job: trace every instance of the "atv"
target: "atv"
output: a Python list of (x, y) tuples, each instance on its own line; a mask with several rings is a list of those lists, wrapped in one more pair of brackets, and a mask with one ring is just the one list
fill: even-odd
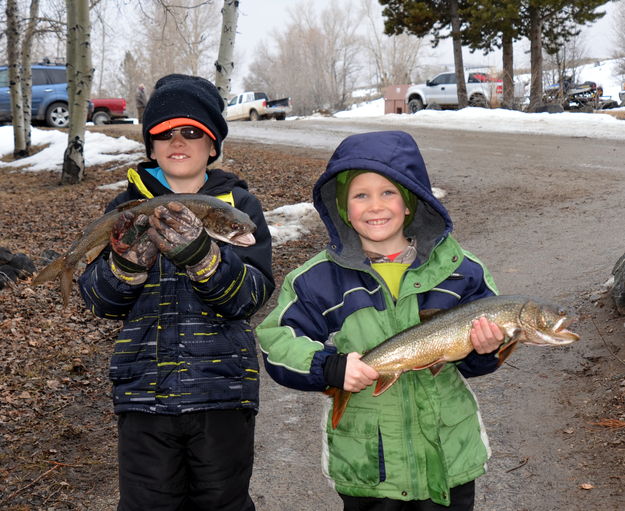
[(601, 98), (603, 91), (602, 87), (591, 81), (586, 81), (580, 84), (573, 83), (570, 79), (564, 78), (562, 84), (558, 83), (550, 85), (545, 88), (543, 100), (546, 104), (560, 104), (566, 110), (589, 111), (596, 109), (602, 108), (601, 102)]

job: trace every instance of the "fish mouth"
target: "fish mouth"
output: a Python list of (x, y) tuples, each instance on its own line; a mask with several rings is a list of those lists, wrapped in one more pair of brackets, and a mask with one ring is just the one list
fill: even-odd
[(579, 340), (580, 336), (576, 333), (568, 329), (568, 327), (578, 320), (573, 316), (565, 316), (558, 321), (554, 327), (554, 337), (560, 340), (560, 344), (569, 344)]
[(248, 247), (253, 245), (256, 243), (256, 239), (252, 233), (232, 233), (225, 235), (221, 235), (211, 234), (212, 237), (218, 240), (226, 242), (236, 246)]
[(566, 345), (574, 343), (580, 339), (580, 335), (568, 329), (569, 326), (575, 322), (577, 318), (573, 317), (561, 317), (549, 332), (542, 332), (540, 331), (536, 332), (537, 338), (543, 341), (534, 343), (539, 346), (560, 345)]

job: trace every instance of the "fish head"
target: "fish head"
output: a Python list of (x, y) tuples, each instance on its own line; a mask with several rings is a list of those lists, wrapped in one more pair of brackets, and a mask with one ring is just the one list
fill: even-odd
[(520, 339), (524, 343), (542, 346), (567, 345), (579, 340), (580, 336), (567, 328), (578, 319), (573, 312), (556, 304), (542, 303), (533, 300), (529, 300), (523, 307), (519, 315), (519, 326), (523, 333)]
[(255, 244), (256, 240), (253, 234), (256, 229), (254, 222), (250, 219), (248, 215), (233, 208), (226, 209), (212, 208), (206, 212), (207, 214), (201, 219), (206, 230), (211, 238), (237, 246), (247, 247)]

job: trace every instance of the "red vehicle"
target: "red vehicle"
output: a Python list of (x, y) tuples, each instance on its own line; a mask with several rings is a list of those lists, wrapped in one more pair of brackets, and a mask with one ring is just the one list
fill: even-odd
[(123, 98), (91, 98), (90, 101), (94, 104), (93, 112), (87, 120), (92, 122), (96, 125), (100, 125), (107, 124), (116, 119), (123, 119), (127, 118), (126, 108), (127, 104), (126, 100)]

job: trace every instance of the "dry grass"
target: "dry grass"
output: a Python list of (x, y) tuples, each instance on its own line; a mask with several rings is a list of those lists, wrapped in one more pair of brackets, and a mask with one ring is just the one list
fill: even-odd
[(616, 110), (603, 110), (595, 111), (595, 113), (602, 114), (606, 114), (618, 118), (616, 119), (625, 120), (625, 109), (618, 109)]

